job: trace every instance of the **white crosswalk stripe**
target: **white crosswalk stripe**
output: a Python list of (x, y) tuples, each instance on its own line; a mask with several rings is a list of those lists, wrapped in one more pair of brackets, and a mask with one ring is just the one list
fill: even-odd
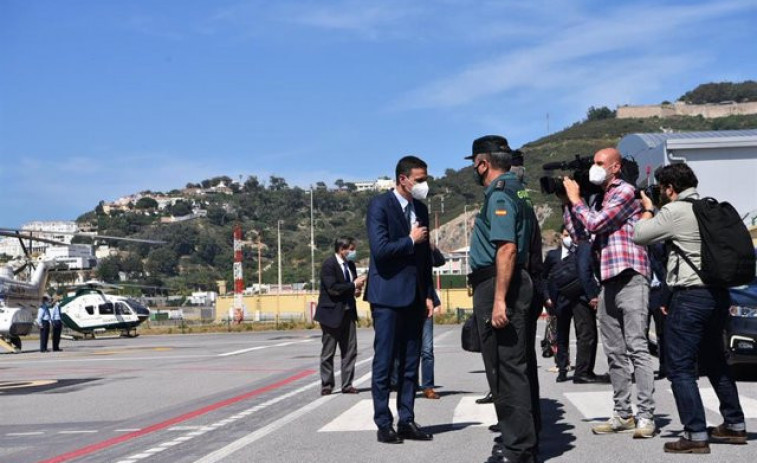
[[(448, 404), (445, 408), (452, 411), (451, 425), (456, 428), (479, 427), (487, 426), (497, 421), (493, 405), (484, 406), (474, 403), (479, 396), (471, 396), (449, 397), (437, 403)], [(604, 421), (611, 415), (613, 407), (612, 390), (608, 389), (580, 392), (567, 392), (563, 394), (565, 404), (577, 410), (585, 421)], [(376, 427), (373, 421), (373, 410), (372, 399), (361, 399), (351, 407), (321, 428), (317, 432), (375, 431)], [(712, 388), (701, 388), (700, 392), (706, 409), (719, 413), (719, 403)], [(740, 394), (740, 399), (746, 419), (757, 419), (757, 400)], [(393, 396), (390, 402), (390, 408), (394, 417), (398, 417)], [(658, 389), (655, 394), (673, 394), (669, 389)], [(638, 409), (633, 405), (634, 414)]]
[(474, 403), (478, 397), (471, 396), (461, 397), (454, 411), (453, 418), (453, 426), (457, 427), (478, 426), (487, 426), (497, 421), (495, 410), (493, 405), (481, 405)]

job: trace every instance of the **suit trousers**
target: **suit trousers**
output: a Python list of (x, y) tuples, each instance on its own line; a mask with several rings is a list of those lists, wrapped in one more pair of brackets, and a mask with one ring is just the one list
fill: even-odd
[(529, 375), (528, 345), (532, 312), (531, 305), (533, 294), (533, 289), (530, 276), (523, 270), (514, 273), (507, 292), (506, 301), (509, 323), (503, 329), (494, 329), (491, 324), (492, 311), (494, 300), (494, 277), (477, 285), (474, 290), (473, 299), (474, 311), (477, 318), (487, 379), (494, 398), (494, 403), (502, 436), (502, 444), (506, 458), (521, 463), (531, 463), (535, 461), (538, 443)]
[(42, 321), (40, 328), (40, 352), (46, 352), (50, 333), (50, 325), (51, 327), (50, 321)]
[(569, 299), (559, 296), (556, 309), (557, 317), (557, 342), (558, 348), (556, 356), (556, 363), (561, 372), (567, 373), (569, 362), (569, 338), (571, 318), (574, 322), (577, 343), (576, 348), (575, 377), (583, 377), (593, 375), (598, 341), (596, 318), (594, 310), (584, 301), (579, 298)]
[(374, 330), (374, 357), (372, 365), (372, 395), (374, 410), (374, 421), (379, 429), (385, 429), (393, 425), (393, 417), (389, 408), (390, 378), (395, 356), (398, 360), (397, 409), (400, 423), (407, 423), (415, 421), (414, 406), (420, 356), (423, 322), (426, 317), (425, 304), (417, 303), (411, 306), (399, 308), (371, 305)]
[(355, 365), (357, 354), (356, 322), (348, 316), (344, 316), (339, 327), (335, 328), (321, 325), (322, 333), (322, 349), (320, 359), (320, 372), (322, 388), (328, 387), (333, 389), (335, 385), (334, 370), (334, 359), (337, 345), (339, 346), (341, 361), (341, 378), (342, 390), (351, 386), (354, 379)]
[(62, 330), (62, 320), (54, 320), (52, 323), (52, 347), (54, 351), (60, 350), (60, 342)]

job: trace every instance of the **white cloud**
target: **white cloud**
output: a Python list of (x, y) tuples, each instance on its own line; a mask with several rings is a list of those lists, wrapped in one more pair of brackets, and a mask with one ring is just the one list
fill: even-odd
[[(452, 76), (441, 78), (410, 91), (393, 102), (390, 106), (395, 109), (410, 109), (448, 107), (466, 104), (480, 98), (521, 88), (536, 89), (579, 89), (585, 86), (586, 73), (579, 68), (595, 69), (606, 73), (598, 65), (624, 69), (626, 61), (639, 62), (660, 55), (658, 49), (667, 49), (670, 56), (680, 53), (677, 46), (679, 40), (690, 46), (685, 39), (697, 30), (701, 22), (710, 21), (719, 16), (742, 12), (754, 8), (752, 2), (722, 2), (697, 5), (672, 6), (640, 5), (619, 8), (594, 17), (589, 16), (577, 22), (574, 14), (568, 23), (558, 18), (553, 24), (544, 24), (544, 17), (531, 18), (532, 23), (541, 23), (541, 29), (549, 28), (555, 32), (545, 37), (543, 42), (529, 46), (512, 45), (512, 50), (472, 64)], [(659, 69), (645, 67), (649, 74), (646, 80), (651, 83)], [(684, 67), (679, 72), (691, 67), (680, 58), (675, 61)], [(664, 70), (661, 74), (667, 75), (669, 70)]]

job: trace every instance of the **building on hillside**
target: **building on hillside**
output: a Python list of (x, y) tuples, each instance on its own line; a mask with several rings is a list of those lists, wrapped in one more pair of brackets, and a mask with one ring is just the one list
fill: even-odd
[(681, 102), (666, 104), (655, 105), (621, 106), (617, 108), (616, 115), (617, 119), (634, 118), (648, 118), (657, 117), (662, 118), (676, 116), (700, 116), (706, 118), (714, 118), (731, 116), (736, 115), (744, 115), (757, 114), (757, 102), (753, 102), (737, 103), (732, 101), (727, 102), (704, 104), (694, 104), (692, 105)]
[(45, 258), (52, 260), (57, 264), (63, 264), (67, 266), (69, 270), (82, 270), (94, 268), (96, 266), (97, 260), (93, 254), (91, 246), (86, 244), (74, 244), (67, 246), (52, 246), (48, 247), (45, 254)]
[(390, 189), (394, 187), (394, 181), (390, 179), (386, 179), (380, 178), (380, 179), (369, 181), (360, 181), (352, 182), (356, 187), (356, 191), (384, 191)]
[[(22, 232), (32, 232), (33, 236), (51, 240), (67, 244), (71, 243), (73, 236), (72, 234), (78, 232), (78, 228), (75, 222), (71, 221), (36, 221), (25, 224), (21, 228)], [(5, 254), (12, 257), (23, 257), (24, 253), (23, 249), (17, 238), (7, 237), (0, 240), (0, 254)], [(31, 254), (43, 254), (52, 244), (36, 241), (29, 243), (26, 239), (24, 244)]]

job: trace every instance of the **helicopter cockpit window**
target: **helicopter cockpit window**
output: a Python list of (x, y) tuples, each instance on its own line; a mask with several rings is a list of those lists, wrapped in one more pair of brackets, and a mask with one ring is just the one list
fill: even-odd
[(86, 309), (87, 314), (92, 315), (94, 315), (94, 306), (85, 306), (85, 311)]
[(131, 315), (131, 311), (129, 307), (123, 303), (119, 302), (115, 304), (115, 311), (116, 315)]
[(113, 315), (114, 313), (114, 307), (112, 303), (108, 302), (109, 303), (104, 303), (99, 305), (99, 311), (100, 315)]

